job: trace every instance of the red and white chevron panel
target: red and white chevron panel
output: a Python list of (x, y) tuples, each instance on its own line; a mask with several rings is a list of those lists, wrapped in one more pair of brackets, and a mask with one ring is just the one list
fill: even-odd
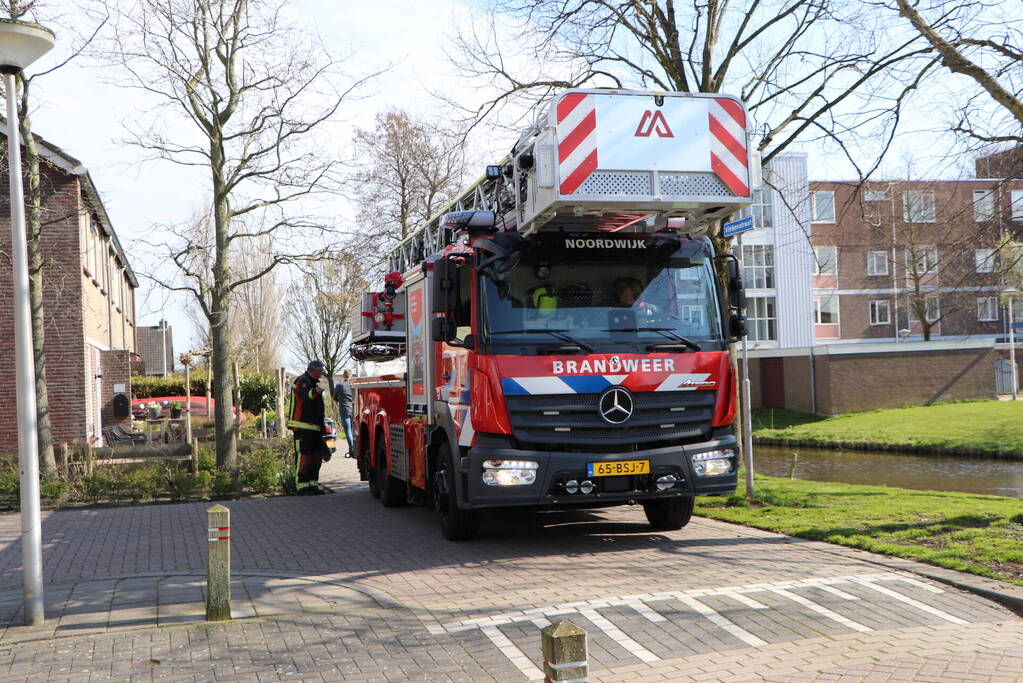
[(746, 117), (742, 106), (734, 100), (726, 98), (711, 98), (709, 104), (710, 150), (711, 168), (735, 195), (745, 197), (750, 195), (749, 184), (748, 152), (746, 144)]
[(560, 194), (565, 195), (574, 193), (593, 172), (598, 164), (596, 121), (596, 98), (592, 95), (580, 93), (569, 93), (559, 101), (556, 110), (559, 163), (561, 179)]

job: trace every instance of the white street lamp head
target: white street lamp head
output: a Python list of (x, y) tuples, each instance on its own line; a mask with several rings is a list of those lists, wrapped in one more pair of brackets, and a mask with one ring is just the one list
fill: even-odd
[(38, 24), (8, 19), (0, 19), (0, 73), (18, 73), (48, 52), (54, 45), (54, 33), (48, 29)]

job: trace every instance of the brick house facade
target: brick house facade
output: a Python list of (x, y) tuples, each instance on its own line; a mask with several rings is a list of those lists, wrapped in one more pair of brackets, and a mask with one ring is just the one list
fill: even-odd
[[(138, 283), (110, 222), (89, 173), (81, 163), (38, 136), (35, 141), (39, 150), (43, 213), (42, 241), (44, 245), (43, 284), (45, 343), (50, 410), (55, 443), (102, 443), (101, 427), (112, 424), (127, 424), (128, 419), (114, 417), (112, 406), (115, 387), (130, 395), (130, 357), (135, 347), (135, 293)], [(17, 450), (16, 402), (13, 319), (13, 282), (10, 258), (0, 257), (0, 376), (9, 380), (0, 384), (0, 453)], [(5, 182), (0, 190), (0, 220), (5, 226), (0, 232), (0, 253), (9, 254), (11, 236), (8, 188)], [(0, 148), (4, 161), (0, 170), (6, 176), (6, 137), (0, 136)]]
[[(1000, 178), (981, 178), (945, 181), (810, 182), (811, 234), (816, 266), (813, 277), (815, 338), (819, 344), (842, 340), (894, 341), (903, 338), (923, 339), (928, 319), (930, 338), (1003, 337), (1007, 332), (1005, 312), (999, 298), (1001, 288), (995, 251), (1004, 238), (1023, 235), (1023, 181)], [(1005, 167), (1007, 162), (977, 161), (978, 171)]]

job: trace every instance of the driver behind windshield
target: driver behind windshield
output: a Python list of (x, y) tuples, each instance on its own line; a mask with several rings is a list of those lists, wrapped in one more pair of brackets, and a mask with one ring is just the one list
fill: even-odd
[(645, 289), (639, 279), (631, 276), (624, 276), (614, 280), (614, 288), (616, 299), (616, 306), (621, 307), (629, 307), (648, 316), (658, 311), (658, 307), (641, 299)]

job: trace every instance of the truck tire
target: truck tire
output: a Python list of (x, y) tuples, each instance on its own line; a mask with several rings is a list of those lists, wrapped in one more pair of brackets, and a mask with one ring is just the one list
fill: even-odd
[(382, 436), (377, 441), (376, 461), (377, 465), (376, 472), (380, 499), (383, 506), (388, 508), (397, 507), (405, 503), (405, 483), (398, 479), (389, 475), (387, 471), (387, 456), (385, 440)]
[(477, 511), (458, 508), (454, 490), (454, 477), (458, 475), (453, 465), (453, 459), (449, 447), (442, 445), (441, 452), (438, 462), (438, 469), (434, 476), (434, 499), (441, 518), (441, 529), (445, 538), (451, 541), (470, 540), (477, 533), (479, 520)]
[(376, 468), (371, 464), (369, 438), (359, 439), (360, 463), (366, 468), (368, 485), (370, 493), (373, 498), (380, 498), (380, 491)]
[(653, 529), (667, 531), (681, 529), (689, 523), (693, 512), (695, 499), (693, 495), (668, 500), (647, 502), (643, 503), (644, 511), (649, 523)]

